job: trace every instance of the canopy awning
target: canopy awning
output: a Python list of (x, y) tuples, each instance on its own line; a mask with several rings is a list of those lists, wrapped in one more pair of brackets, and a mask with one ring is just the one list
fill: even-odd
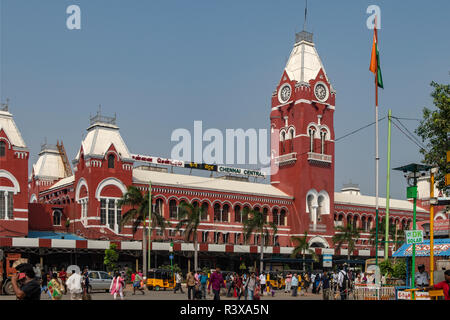
[[(434, 239), (434, 256), (450, 256), (450, 239)], [(427, 257), (430, 256), (430, 240), (425, 240), (424, 242), (416, 245), (416, 251), (415, 256), (423, 256)], [(412, 244), (403, 244), (393, 255), (393, 257), (412, 257)]]

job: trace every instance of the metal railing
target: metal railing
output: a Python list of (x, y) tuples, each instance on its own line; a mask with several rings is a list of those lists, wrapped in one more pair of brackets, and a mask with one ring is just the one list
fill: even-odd
[(308, 152), (308, 160), (311, 161), (316, 161), (330, 163), (332, 162), (332, 156), (330, 155), (316, 153), (312, 152)]
[(306, 31), (302, 31), (298, 33), (296, 33), (296, 43), (303, 41), (307, 41), (308, 42), (313, 43), (313, 33), (311, 33)]
[(99, 110), (96, 115), (92, 117), (90, 117), (90, 124), (92, 125), (96, 123), (104, 123), (109, 124), (116, 125), (116, 115), (113, 116), (115, 117), (109, 117), (101, 115), (101, 113)]
[(296, 158), (297, 153), (295, 152), (287, 154), (286, 154), (275, 158), (275, 163), (281, 165), (289, 163), (294, 162), (297, 160), (297, 156)]

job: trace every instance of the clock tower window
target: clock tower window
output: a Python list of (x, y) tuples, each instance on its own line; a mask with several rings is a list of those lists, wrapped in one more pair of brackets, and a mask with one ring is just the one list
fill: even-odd
[(310, 143), (310, 152), (314, 152), (314, 140), (315, 132), (316, 132), (313, 128), (309, 129)]

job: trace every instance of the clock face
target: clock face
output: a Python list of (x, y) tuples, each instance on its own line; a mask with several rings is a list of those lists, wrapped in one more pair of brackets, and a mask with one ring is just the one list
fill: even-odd
[(281, 103), (285, 103), (286, 102), (290, 99), (291, 95), (291, 87), (287, 84), (286, 83), (279, 91), (279, 100)]
[(320, 83), (318, 83), (315, 87), (314, 93), (315, 93), (316, 98), (320, 101), (326, 101), (328, 97), (328, 92), (327, 88), (324, 84)]

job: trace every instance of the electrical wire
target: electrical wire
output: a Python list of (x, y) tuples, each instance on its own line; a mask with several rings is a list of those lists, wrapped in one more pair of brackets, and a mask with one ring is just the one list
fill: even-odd
[(415, 144), (421, 149), (427, 150), (421, 146), (412, 138), (406, 133), (394, 122), (391, 123), (401, 132), (410, 140)]
[[(349, 133), (343, 136), (336, 139), (335, 138), (335, 142), (339, 141), (340, 140), (358, 132), (375, 124), (377, 122), (373, 122), (369, 124), (364, 126)], [(380, 119), (377, 121), (380, 122), (386, 118), (387, 117), (384, 117)]]
[(408, 130), (408, 129), (403, 123), (398, 120), (398, 118), (395, 118), (396, 121), (404, 128), (417, 143), (422, 146), (423, 149), (426, 149), (422, 142), (412, 133)]

